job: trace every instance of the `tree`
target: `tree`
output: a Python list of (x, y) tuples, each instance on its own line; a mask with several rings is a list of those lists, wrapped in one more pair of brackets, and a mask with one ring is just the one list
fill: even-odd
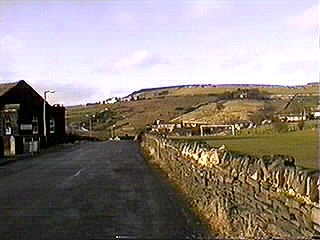
[(259, 125), (261, 124), (261, 122), (267, 118), (266, 113), (265, 115), (264, 111), (259, 111), (255, 113), (250, 117), (250, 120)]
[(282, 122), (279, 118), (274, 118), (273, 121), (273, 130), (278, 133), (284, 132), (288, 132), (288, 124), (286, 122)]
[(298, 122), (298, 126), (299, 130), (303, 130), (304, 128), (304, 120), (303, 119)]

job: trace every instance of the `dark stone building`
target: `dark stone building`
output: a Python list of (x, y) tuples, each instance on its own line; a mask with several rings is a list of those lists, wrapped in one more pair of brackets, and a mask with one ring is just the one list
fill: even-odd
[(40, 147), (45, 147), (64, 142), (65, 138), (65, 108), (61, 106), (51, 106), (46, 101), (46, 137), (44, 133), (44, 121), (43, 117), (44, 107), (44, 99), (29, 85), (25, 81), (21, 80), (21, 81), (13, 83), (0, 84), (0, 156), (14, 156), (12, 155), (28, 152), (35, 152), (39, 151)]

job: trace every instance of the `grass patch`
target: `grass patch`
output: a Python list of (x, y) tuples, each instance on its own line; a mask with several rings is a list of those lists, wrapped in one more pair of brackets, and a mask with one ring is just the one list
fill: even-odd
[(254, 155), (260, 156), (272, 154), (287, 154), (293, 156), (296, 160), (296, 164), (304, 167), (311, 168), (319, 168), (318, 149), (318, 130), (307, 129), (309, 130), (273, 135), (257, 136), (240, 136), (223, 138), (211, 140), (208, 141), (209, 144), (218, 145), (218, 146), (224, 144), (226, 145), (228, 149)]
[(308, 168), (319, 169), (318, 138), (319, 136), (318, 129), (306, 129), (308, 130), (278, 134), (274, 134), (250, 136), (235, 136), (203, 137), (194, 137), (190, 138), (174, 137), (176, 139), (184, 139), (202, 141), (204, 140), (211, 145), (220, 146), (224, 144), (229, 150), (257, 156), (276, 154), (283, 154), (293, 156), (296, 160), (296, 165)]

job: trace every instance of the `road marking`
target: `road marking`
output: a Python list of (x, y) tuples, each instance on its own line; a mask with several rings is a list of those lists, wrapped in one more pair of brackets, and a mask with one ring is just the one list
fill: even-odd
[(85, 168), (83, 168), (81, 169), (73, 175), (69, 177), (71, 179), (78, 176), (79, 174), (80, 176), (81, 171), (85, 170)]
[(62, 183), (57, 186), (60, 187), (65, 187), (71, 184), (72, 179), (75, 177), (79, 176), (82, 171), (86, 169), (84, 168), (82, 168), (73, 175), (69, 177)]
[(74, 177), (78, 176), (81, 172), (82, 169), (80, 169), (77, 173), (72, 176)]
[(129, 236), (121, 236), (117, 235), (116, 238), (117, 239), (135, 239), (135, 237)]

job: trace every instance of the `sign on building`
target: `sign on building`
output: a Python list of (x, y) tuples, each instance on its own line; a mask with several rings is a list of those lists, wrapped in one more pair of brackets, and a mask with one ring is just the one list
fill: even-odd
[(31, 131), (33, 129), (32, 124), (21, 124), (20, 126), (20, 130), (27, 131)]

